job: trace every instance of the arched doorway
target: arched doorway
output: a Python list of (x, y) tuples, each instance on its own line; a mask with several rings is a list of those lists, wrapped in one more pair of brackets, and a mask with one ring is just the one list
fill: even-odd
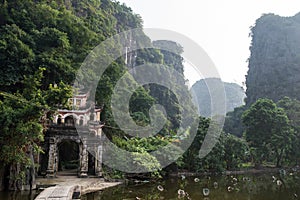
[(78, 171), (80, 163), (79, 158), (79, 144), (74, 141), (70, 140), (64, 140), (58, 144), (58, 171), (61, 172), (67, 173), (71, 175), (75, 175), (79, 172)]
[(57, 121), (57, 123), (59, 126), (62, 122), (62, 120), (61, 116), (58, 116)]
[(65, 119), (65, 125), (68, 126), (74, 126), (76, 122), (76, 120), (71, 114), (69, 117), (68, 115)]

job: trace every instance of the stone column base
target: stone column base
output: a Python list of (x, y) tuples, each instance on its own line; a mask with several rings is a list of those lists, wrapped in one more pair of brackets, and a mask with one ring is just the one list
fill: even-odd
[(80, 172), (79, 174), (79, 178), (87, 178), (88, 176), (87, 172)]
[(103, 174), (101, 170), (100, 172), (98, 172), (96, 173), (97, 177), (102, 178), (103, 176)]
[(55, 178), (56, 176), (56, 172), (55, 174), (54, 170), (47, 170), (46, 175), (47, 178)]

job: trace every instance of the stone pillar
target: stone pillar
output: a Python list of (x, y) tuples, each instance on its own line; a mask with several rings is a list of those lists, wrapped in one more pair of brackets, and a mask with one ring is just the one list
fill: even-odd
[(49, 141), (49, 155), (48, 162), (47, 173), (47, 177), (54, 177), (56, 176), (57, 166), (57, 146), (56, 139), (54, 138), (50, 138)]
[(88, 169), (88, 156), (87, 145), (85, 140), (82, 140), (82, 145), (80, 145), (80, 166), (79, 177), (87, 177)]
[(102, 171), (102, 154), (103, 150), (102, 145), (99, 145), (96, 152), (95, 159), (96, 157), (95, 166), (95, 172), (96, 176), (101, 177), (103, 176)]
[(33, 153), (32, 148), (32, 146), (30, 146), (29, 148), (28, 146), (27, 156), (29, 157), (31, 164), (30, 166), (26, 168), (25, 177), (26, 177), (24, 182), (23, 183), (23, 189), (25, 190), (29, 190), (36, 189), (35, 171), (35, 162)]

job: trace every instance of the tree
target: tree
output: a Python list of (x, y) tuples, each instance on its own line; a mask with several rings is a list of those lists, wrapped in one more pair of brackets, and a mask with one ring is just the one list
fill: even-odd
[(21, 189), (22, 184), (25, 179), (25, 171), (29, 168), (34, 169), (34, 165), (32, 156), (33, 152), (40, 152), (39, 143), (43, 141), (44, 121), (48, 112), (54, 112), (61, 103), (67, 103), (67, 99), (71, 96), (71, 87), (61, 82), (60, 87), (49, 86), (48, 90), (40, 90), (44, 69), (40, 68), (34, 75), (25, 77), (23, 83), (25, 87), (24, 89), (13, 94), (1, 93), (4, 98), (0, 98), (0, 162), (3, 168), (10, 168), (11, 173), (9, 189)]
[(300, 101), (296, 99), (292, 99), (288, 97), (284, 97), (279, 101), (277, 103), (278, 107), (283, 108), (285, 111), (290, 121), (290, 124), (294, 127), (292, 128), (296, 129), (298, 133), (300, 130)]
[(245, 140), (240, 138), (239, 138), (231, 134), (226, 134), (226, 132), (223, 136), (224, 138), (224, 142), (225, 154), (224, 156), (226, 164), (226, 169), (230, 170), (231, 169), (235, 169), (240, 167), (240, 164), (246, 161), (248, 156), (247, 154), (248, 150), (248, 146)]
[(21, 40), (25, 40), (28, 36), (21, 28), (14, 24), (12, 25), (7, 25), (0, 27), (0, 33), (1, 31), (0, 40), (0, 62), (1, 60), (0, 69), (1, 76), (0, 79), (0, 85), (6, 86), (15, 84), (21, 80), (22, 80), (24, 74), (32, 72), (30, 68), (33, 62), (34, 58), (34, 54), (31, 48), (25, 43)]
[(286, 114), (282, 108), (278, 108), (275, 103), (271, 100), (267, 99), (259, 99), (247, 110), (243, 114), (242, 119), (245, 126), (246, 139), (252, 151), (253, 160), (257, 168), (268, 158), (272, 150), (275, 155), (276, 162), (276, 166), (279, 167), (286, 152), (290, 147), (291, 143), (291, 139), (293, 135), (293, 130), (289, 124), (288, 118)]
[(229, 133), (234, 135), (238, 137), (242, 137), (244, 130), (244, 129), (242, 121), (242, 115), (245, 110), (246, 110), (246, 106), (245, 105), (238, 107), (234, 108), (234, 111), (230, 112), (227, 113), (226, 116), (224, 125), (223, 130), (225, 133)]
[(210, 140), (216, 140), (216, 143), (212, 150), (203, 158), (199, 158), (199, 152), (201, 148), (207, 134), (209, 128), (214, 128), (214, 123), (208, 118), (200, 117), (197, 133), (192, 143), (188, 149), (183, 156), (183, 161), (184, 163), (182, 167), (184, 169), (195, 172), (202, 172), (206, 171), (215, 172), (221, 172), (225, 170), (226, 166), (226, 160), (224, 159), (225, 153), (225, 139), (223, 134), (220, 135), (220, 137), (214, 136)]
[(186, 152), (184, 153), (183, 158), (184, 165), (183, 167), (189, 171), (196, 171), (202, 166), (197, 166), (197, 165), (199, 158), (199, 151), (206, 135), (210, 124), (210, 119), (208, 118), (200, 117), (197, 133), (192, 143)]
[(292, 146), (289, 152), (288, 153), (288, 158), (290, 162), (294, 162), (297, 166), (298, 165), (300, 156), (300, 110), (300, 101), (295, 99), (292, 99), (288, 97), (285, 97), (278, 102), (277, 103), (278, 106), (284, 109), (290, 121), (290, 123), (295, 132), (294, 134), (294, 138), (292, 140)]

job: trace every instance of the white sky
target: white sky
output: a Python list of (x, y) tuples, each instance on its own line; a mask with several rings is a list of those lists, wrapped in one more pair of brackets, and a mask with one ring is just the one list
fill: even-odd
[[(230, 82), (235, 82), (241, 85), (245, 80), (245, 76), (247, 72), (247, 60), (250, 55), (249, 48), (251, 39), (248, 36), (250, 32), (250, 26), (254, 25), (256, 19), (265, 13), (272, 13), (284, 16), (293, 16), (300, 11), (300, 0), (205, 0), (117, 0), (122, 3), (124, 2), (127, 6), (131, 7), (134, 13), (140, 14), (144, 21), (144, 28), (159, 28), (168, 29), (183, 34), (193, 40), (205, 50), (215, 64), (223, 81)], [(193, 71), (192, 67), (186, 66), (185, 70), (185, 74), (192, 84), (201, 78)]]

